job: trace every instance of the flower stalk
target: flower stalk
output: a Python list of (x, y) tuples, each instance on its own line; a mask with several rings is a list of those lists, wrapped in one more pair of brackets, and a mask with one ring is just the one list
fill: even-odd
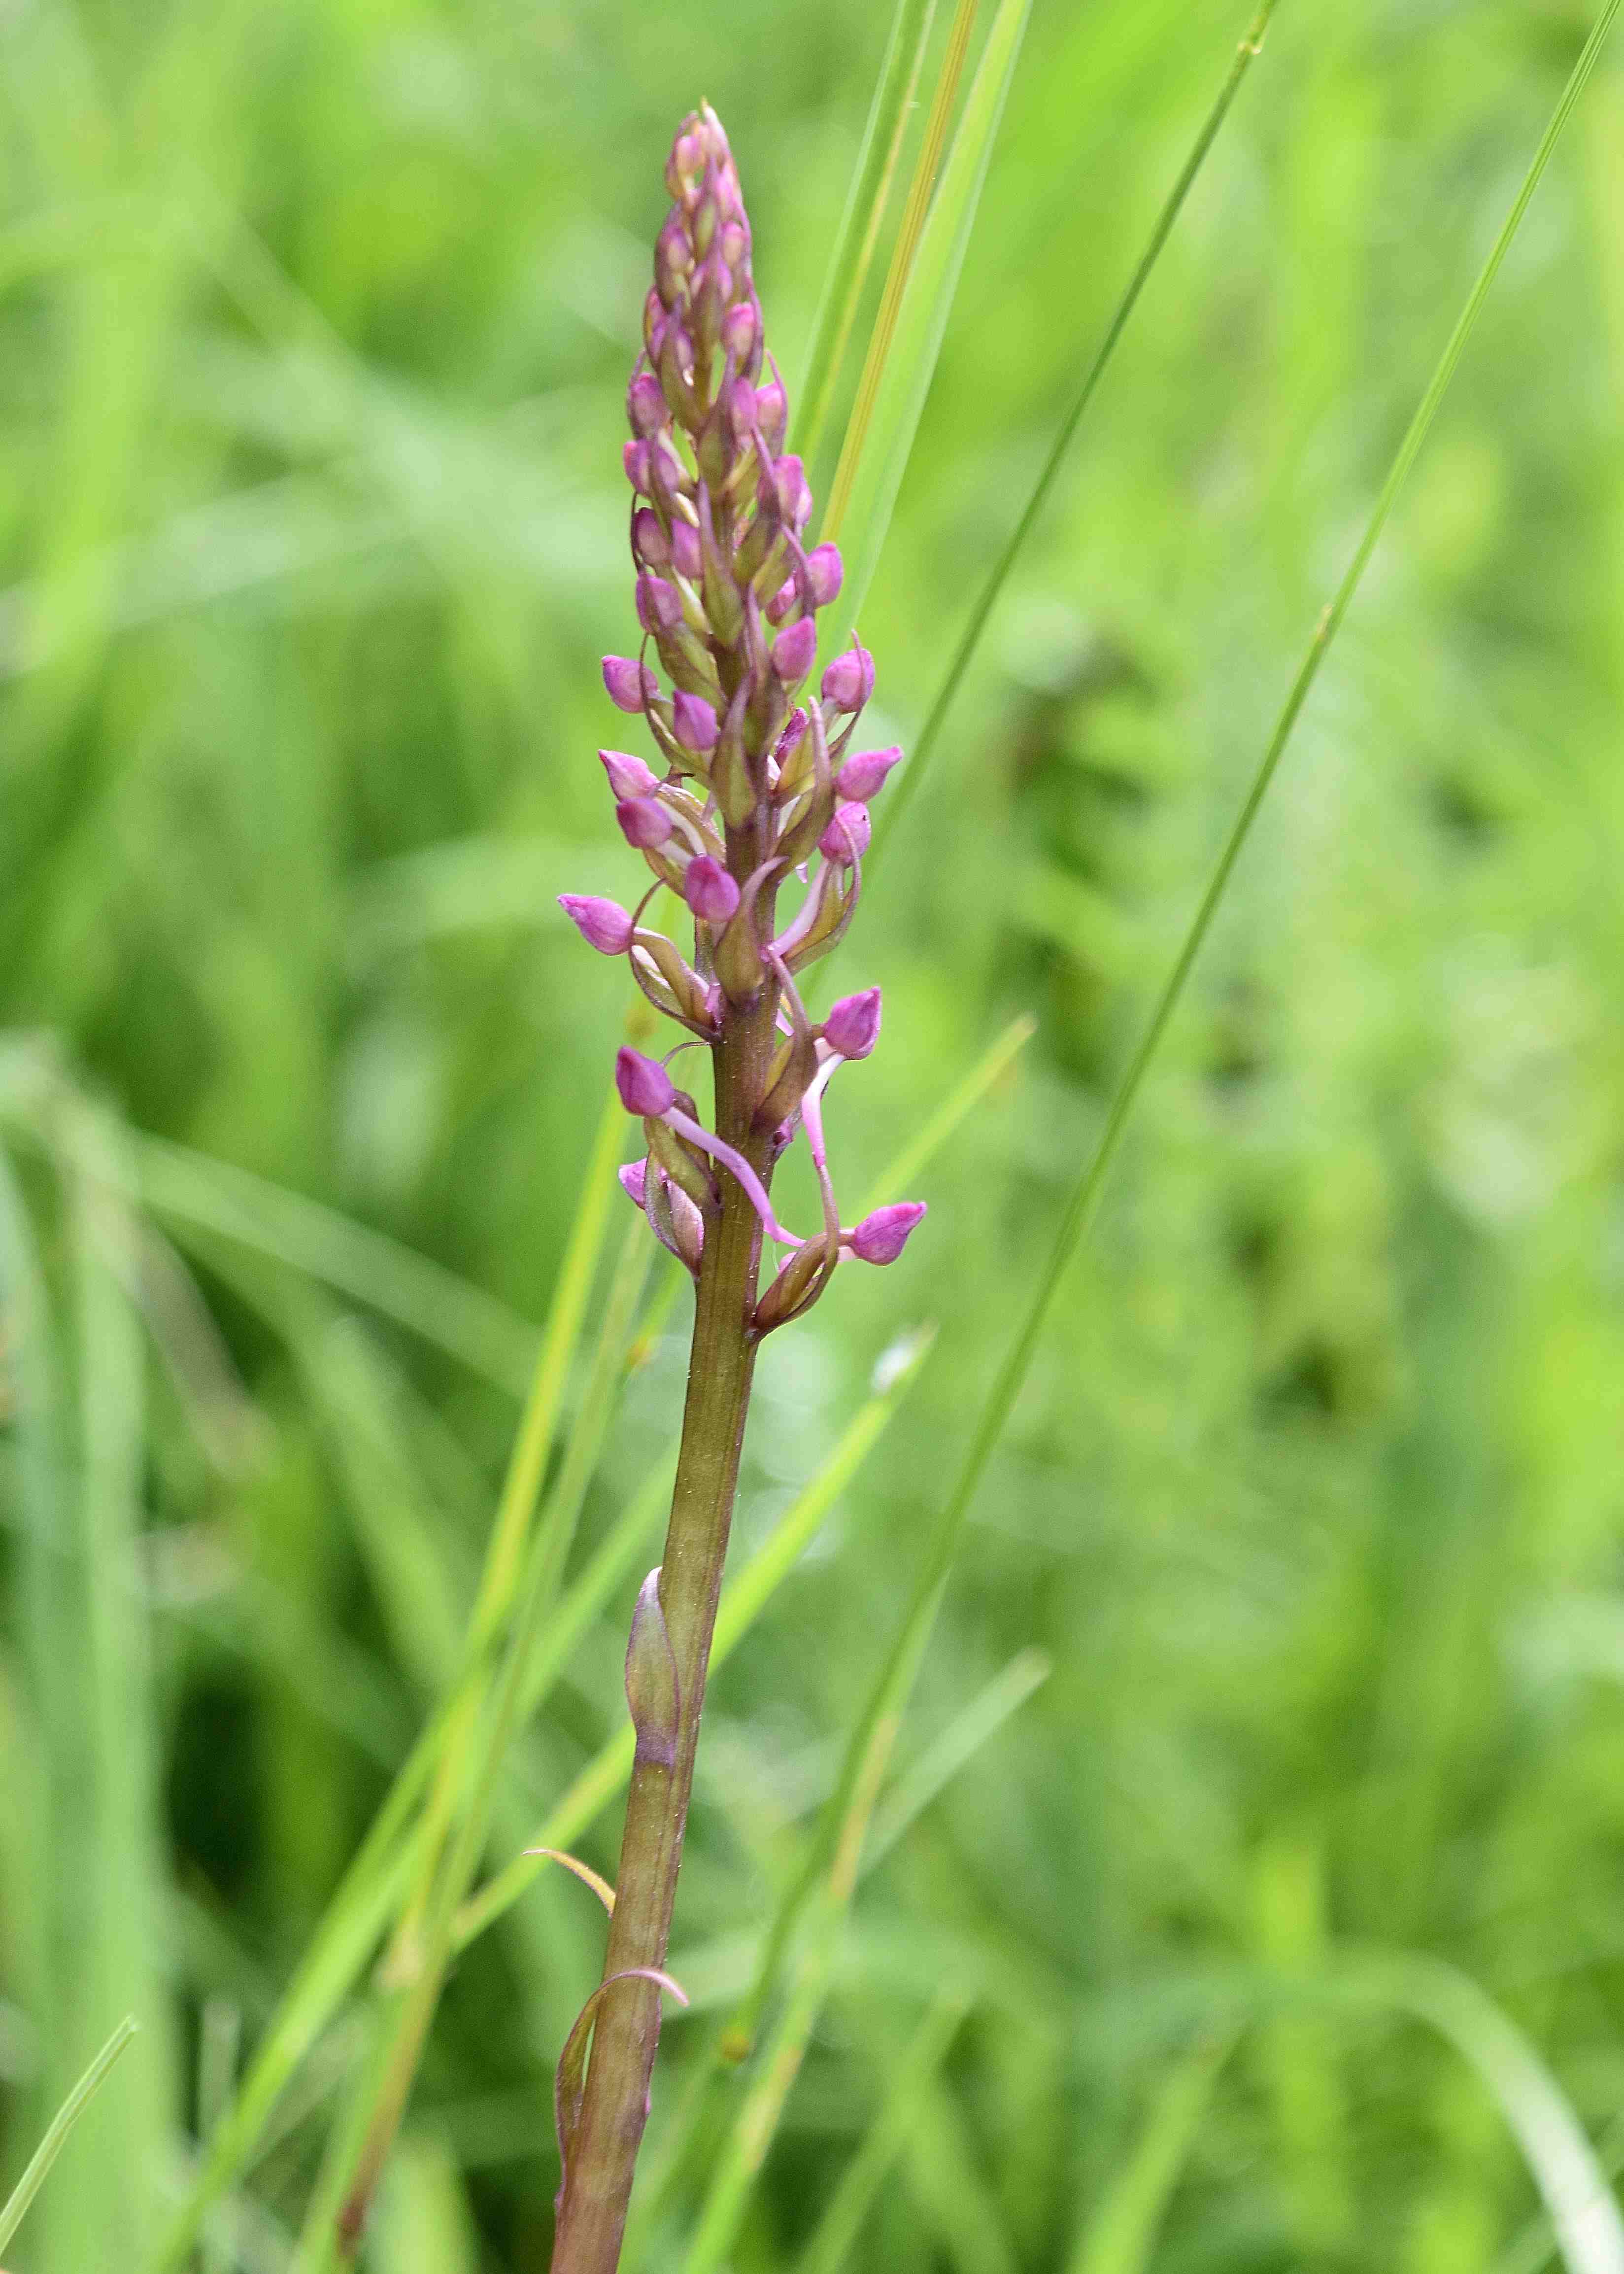
[[(665, 772), (624, 751), (600, 752), (621, 832), (655, 878), (637, 909), (572, 894), (561, 902), (590, 946), (626, 959), (637, 986), (684, 1034), (663, 1060), (621, 1050), (615, 1072), (622, 1104), (643, 1126), (645, 1156), (621, 1171), (627, 1193), (695, 1280), (695, 1324), (680, 1449), (664, 1560), (641, 1592), (628, 1655), (627, 1697), (638, 1738), (603, 1974), (566, 2048), (558, 2097), (561, 2159), (553, 2274), (610, 2274), (617, 2264), (657, 2052), (669, 1942), (708, 1668), (756, 1354), (763, 1339), (817, 1301), (841, 1261), (893, 1261), (925, 1209), (899, 1202), (843, 1228), (828, 1164), (823, 1098), (838, 1068), (871, 1054), (881, 1029), (879, 990), (845, 998), (815, 1024), (800, 995), (796, 975), (843, 937), (859, 900), (872, 798), (900, 755), (853, 748), (875, 676), (871, 657), (853, 641), (808, 691), (820, 611), (838, 599), (843, 568), (835, 546), (801, 546), (812, 501), (801, 459), (785, 452), (787, 397), (766, 351), (751, 272), (749, 227), (726, 134), (707, 105), (679, 130), (665, 175), (673, 207), (658, 237), (641, 358), (628, 387), (625, 468), (634, 493), (630, 532), (642, 653), (604, 659), (605, 689), (620, 711), (643, 718)], [(778, 1159), (804, 1133), (816, 1175), (823, 1221), (805, 1238), (777, 1221), (770, 1192)], [(671, 1070), (696, 1044), (709, 1050), (715, 1095), (711, 1125)], [(691, 952), (644, 920), (664, 886), (693, 920)]]

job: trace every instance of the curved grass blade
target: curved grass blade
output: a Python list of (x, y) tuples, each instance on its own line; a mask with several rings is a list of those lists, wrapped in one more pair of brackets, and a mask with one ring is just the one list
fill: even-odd
[(929, 2008), (896, 2067), (883, 2103), (861, 2145), (842, 2175), (804, 2251), (795, 2263), (792, 2274), (839, 2274), (856, 2242), (869, 2208), (901, 2151), (911, 2129), (921, 2091), (938, 2072), (968, 2008), (962, 1994), (943, 1992)]
[[(821, 293), (808, 353), (803, 392), (807, 409), (796, 439), (802, 456), (814, 471), (891, 193), (935, 15), (936, 0), (898, 0), (852, 183)], [(823, 485), (814, 471), (814, 493), (820, 493)]]
[(0, 2250), (8, 2245), (72, 2128), (121, 2054), (137, 2032), (135, 2019), (127, 2016), (117, 2027), (64, 2100), (0, 2212)]
[(1497, 273), (1623, 0), (1607, 0), (1570, 76), (1513, 204), (1425, 391), (1345, 575), (1320, 621), (1267, 746), (1150, 1017), (1115, 1093), (1099, 1144), (1079, 1176), (1027, 1313), (992, 1382), (962, 1465), (937, 1522), (906, 1614), (850, 1739), (841, 1771), (795, 1881), (772, 1926), (738, 2024), (747, 2046), (764, 2011), (805, 1909), (831, 1864), (858, 1800), (875, 1745), (897, 1724), (929, 1638), (972, 1502), (1024, 1382), (1064, 1276), (1090, 1224), (1125, 1126), (1306, 699), (1424, 440)]
[(1081, 422), (1249, 71), (1260, 51), (1277, 0), (1263, 0), (1237, 51), (1222, 88), (1205, 120), (1156, 220), (1146, 246), (1071, 406), (1064, 417), (1035, 484), (1011, 532), (977, 597), (906, 767), (898, 772), (893, 792), (878, 814), (864, 872), (868, 873), (916, 790), (997, 599), (1042, 510)]
[(1454, 2045), (1478, 2073), (1521, 2148), (1545, 2206), (1568, 2274), (1624, 2274), (1624, 2221), (1605, 2172), (1575, 2112), (1530, 2043), (1500, 2007), (1470, 1977), (1441, 1962), (1412, 1955), (1354, 1958), (1345, 1977), (1357, 1991), (1415, 2014)]
[(829, 539), (838, 538), (860, 463), (936, 182), (978, 6), (978, 0), (959, 0), (898, 234), (850, 418), (846, 430), (821, 533)]
[(898, 285), (895, 314), (887, 331), (883, 305), (846, 440), (822, 535), (831, 538), (849, 524), (843, 606), (848, 621), (859, 615), (884, 538), (930, 385), (1029, 13), (1029, 0), (1002, 0), (994, 19), (916, 249)]
[(530, 1380), (535, 1360), (536, 1329), (495, 1299), (423, 1256), (337, 1212), (249, 1173), (149, 1136), (132, 1142), (138, 1198), (156, 1216), (181, 1230), (194, 1226), (242, 1244), (341, 1291), (447, 1351), (475, 1372), (523, 1396)]
[(1134, 2149), (1082, 2227), (1067, 2274), (1147, 2274), (1166, 2211), (1208, 2107), (1217, 2076), (1233, 2044), (1232, 2034), (1199, 2042), (1159, 2087)]

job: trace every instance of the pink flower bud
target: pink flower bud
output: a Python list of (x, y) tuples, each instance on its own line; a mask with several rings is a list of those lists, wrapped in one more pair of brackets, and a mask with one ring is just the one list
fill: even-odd
[(781, 445), (787, 425), (787, 397), (781, 381), (776, 378), (756, 391), (756, 418), (769, 449), (776, 451)]
[(798, 531), (811, 510), (812, 500), (802, 462), (798, 456), (789, 455), (776, 459), (772, 470), (772, 489), (778, 513), (788, 525)]
[(639, 714), (659, 696), (658, 681), (651, 669), (631, 658), (606, 654), (602, 659), (602, 672), (605, 689), (615, 706), (628, 714)]
[(780, 623), (798, 600), (799, 595), (795, 580), (792, 577), (785, 582), (767, 602), (764, 612), (769, 621), (776, 625)]
[(650, 507), (643, 507), (635, 513), (632, 523), (632, 541), (635, 556), (641, 565), (653, 568), (662, 568), (669, 564), (672, 555), (671, 545), (656, 513)]
[(646, 440), (630, 440), (623, 446), (623, 466), (628, 479), (635, 493), (641, 495), (650, 495), (650, 446)]
[(699, 855), (689, 863), (683, 880), (683, 896), (695, 916), (712, 925), (726, 924), (737, 909), (741, 897), (739, 885), (721, 864), (709, 855)]
[(893, 1203), (873, 1211), (858, 1224), (846, 1241), (852, 1254), (860, 1260), (876, 1265), (890, 1264), (899, 1256), (911, 1233), (928, 1211), (924, 1203)]
[(675, 1089), (663, 1065), (627, 1045), (617, 1051), (615, 1072), (616, 1086), (622, 1103), (628, 1112), (642, 1118), (658, 1118), (669, 1111), (675, 1099)]
[(718, 724), (715, 709), (703, 698), (679, 690), (673, 697), (673, 724), (676, 739), (685, 749), (695, 755), (705, 753), (714, 747), (718, 738)]
[(836, 787), (842, 796), (865, 802), (872, 798), (883, 786), (891, 770), (901, 759), (900, 747), (891, 746), (883, 749), (856, 753), (847, 759), (836, 776)]
[(658, 786), (658, 779), (642, 759), (634, 755), (608, 749), (599, 749), (598, 757), (605, 770), (612, 792), (618, 802), (650, 797)]
[(628, 388), (627, 402), (628, 415), (634, 436), (649, 437), (657, 433), (667, 417), (666, 404), (658, 381), (650, 373), (641, 373), (633, 378)]
[(560, 904), (590, 946), (607, 956), (624, 953), (631, 945), (634, 930), (633, 917), (615, 901), (605, 898), (566, 894), (560, 896)]
[(673, 630), (683, 619), (680, 599), (674, 587), (662, 578), (645, 573), (637, 578), (635, 597), (638, 617), (645, 631), (654, 634)]
[(838, 1000), (831, 1007), (823, 1024), (823, 1035), (830, 1047), (846, 1060), (861, 1060), (870, 1055), (877, 1042), (881, 1028), (882, 999), (880, 989), (876, 987)]
[(838, 866), (847, 866), (867, 851), (872, 830), (867, 807), (860, 802), (848, 802), (838, 807), (820, 839), (819, 848), (828, 861)]
[(621, 1166), (618, 1171), (618, 1180), (635, 1205), (640, 1209), (643, 1209), (648, 1164), (645, 1157)]
[(616, 818), (628, 844), (635, 849), (645, 850), (660, 847), (672, 837), (674, 825), (670, 817), (656, 799), (645, 796), (636, 796), (616, 804)]
[(871, 654), (859, 645), (837, 657), (825, 670), (821, 683), (822, 696), (839, 712), (853, 713), (861, 710), (874, 691), (874, 668)]
[(703, 556), (699, 531), (692, 523), (680, 517), (674, 517), (672, 523), (670, 540), (670, 559), (677, 573), (693, 582), (701, 575)]
[(742, 443), (752, 434), (758, 418), (757, 393), (748, 379), (740, 377), (725, 387), (723, 397), (730, 426), (736, 442)]
[(748, 302), (741, 302), (729, 308), (721, 326), (721, 339), (724, 349), (735, 363), (741, 365), (748, 358), (756, 336), (757, 319), (754, 305)]
[(772, 659), (774, 670), (786, 685), (794, 685), (803, 679), (814, 659), (816, 648), (816, 627), (811, 617), (805, 617), (778, 634), (772, 645)]
[(829, 605), (838, 597), (843, 583), (843, 563), (838, 546), (831, 542), (816, 546), (807, 557), (807, 570), (814, 606), (820, 607)]

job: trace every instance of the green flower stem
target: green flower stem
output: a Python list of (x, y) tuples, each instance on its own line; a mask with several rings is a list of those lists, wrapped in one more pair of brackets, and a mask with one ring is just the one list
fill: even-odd
[[(553, 2263), (553, 2274), (611, 2274), (617, 2266), (661, 2021), (659, 1989), (631, 1969), (663, 1968), (668, 1945), (708, 1667), (757, 1344), (751, 1322), (761, 1246), (761, 1223), (741, 1186), (726, 1176), (720, 1209), (707, 1231), (699, 1281), (682, 1438), (659, 1588), (660, 1605), (676, 1666), (678, 1711), (673, 1763), (642, 1758), (634, 1766), (603, 1979), (584, 2097), (566, 2159)], [(752, 1126), (774, 1045), (772, 990), (764, 990), (758, 1003), (734, 1017), (715, 1050), (718, 1131), (766, 1179), (771, 1140)]]

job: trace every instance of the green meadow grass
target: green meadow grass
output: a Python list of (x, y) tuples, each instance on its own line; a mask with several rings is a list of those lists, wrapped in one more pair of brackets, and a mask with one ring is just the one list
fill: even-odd
[[(843, 1274), (763, 1362), (672, 1970), (690, 1995), (664, 2042), (628, 2268), (692, 2274), (1620, 2274), (1608, 2175), (1624, 2164), (1624, 62), (1606, 47), (1508, 250), (1500, 232), (1597, 18), (1564, 0), (1280, 0), (1260, 56), (1233, 0), (646, 11), (518, 0), (37, 0), (0, 19), (0, 2086), (1, 2224), (35, 2186), (52, 2120), (125, 2016), (139, 2027), (58, 2149), (7, 2252), (14, 2274), (314, 2274), (379, 2105), (402, 2105), (363, 2262), (372, 2274), (541, 2274), (557, 2157), (551, 2072), (595, 1977), (602, 1917), (532, 1846), (612, 1870), (626, 1770), (620, 1660), (630, 1600), (658, 1552), (684, 1358), (685, 1299), (612, 1190), (607, 1062), (628, 1013), (622, 973), (584, 955), (553, 896), (628, 888), (590, 753), (613, 726), (596, 659), (631, 636), (618, 445), (673, 118), (707, 94), (732, 132), (755, 222), (770, 337), (802, 401), (808, 351), (845, 340), (812, 442), (881, 674), (876, 737), (927, 745), (842, 951), (842, 981), (887, 995), (881, 1050), (831, 1115), (845, 1192), (931, 1203), (898, 1269)], [(959, 645), (1073, 405), (1085, 414), (961, 678)], [(1430, 385), (1461, 310), (1477, 315), (1445, 400)]]

